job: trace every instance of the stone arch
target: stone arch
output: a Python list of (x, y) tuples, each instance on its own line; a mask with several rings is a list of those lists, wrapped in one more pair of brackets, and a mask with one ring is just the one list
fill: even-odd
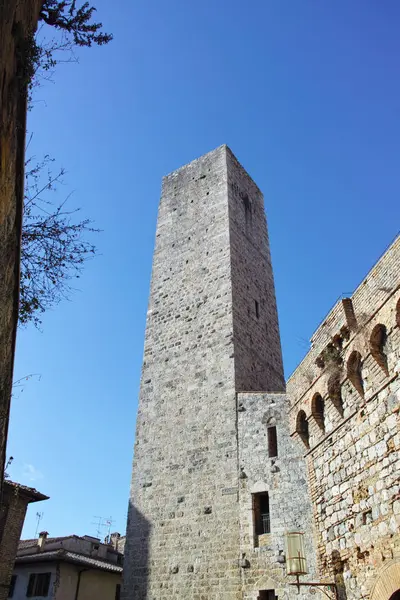
[(270, 590), (274, 589), (276, 591), (280, 586), (278, 581), (274, 579), (267, 575), (264, 575), (257, 581), (255, 586), (256, 590)]
[(315, 421), (323, 432), (325, 431), (325, 427), (324, 416), (325, 408), (324, 401), (321, 394), (317, 393), (312, 397), (311, 407), (311, 411)]
[(341, 389), (340, 372), (336, 372), (331, 374), (328, 380), (328, 385), (327, 383), (329, 397), (332, 403), (335, 407), (338, 412), (343, 416), (343, 402)]
[(350, 355), (347, 364), (347, 376), (350, 381), (358, 393), (363, 397), (364, 395), (364, 390), (362, 376), (361, 372), (362, 362), (361, 354), (357, 351), (353, 351)]
[(269, 489), (267, 484), (264, 481), (260, 480), (262, 481), (257, 481), (250, 489), (250, 493), (252, 494), (268, 492)]
[(378, 576), (372, 589), (370, 596), (370, 600), (388, 600), (400, 590), (400, 559), (398, 558), (392, 560), (387, 564), (378, 572)]
[(305, 412), (302, 410), (300, 410), (297, 415), (296, 422), (296, 431), (299, 435), (306, 447), (309, 448), (309, 430), (308, 421)]
[(385, 373), (388, 375), (388, 371), (387, 358), (384, 348), (386, 342), (387, 336), (387, 331), (385, 325), (381, 324), (377, 324), (372, 330), (369, 342), (370, 350), (372, 356)]

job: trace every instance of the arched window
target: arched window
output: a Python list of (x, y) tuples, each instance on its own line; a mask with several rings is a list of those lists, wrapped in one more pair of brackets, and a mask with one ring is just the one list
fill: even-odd
[(362, 361), (360, 353), (357, 351), (353, 351), (350, 356), (347, 363), (347, 376), (350, 381), (358, 393), (363, 397), (364, 395), (364, 391), (362, 377), (361, 373)]
[(371, 354), (379, 366), (383, 369), (386, 374), (388, 374), (387, 357), (384, 348), (387, 338), (387, 334), (386, 327), (381, 324), (377, 324), (373, 329), (370, 338), (370, 350)]
[(330, 399), (332, 403), (340, 414), (343, 415), (343, 401), (341, 391), (340, 374), (337, 372), (331, 375), (328, 381), (328, 394)]
[(325, 431), (324, 414), (324, 401), (321, 395), (318, 393), (313, 396), (312, 402), (312, 414), (316, 422), (323, 432)]
[(296, 431), (306, 446), (309, 449), (309, 428), (307, 418), (305, 412), (302, 410), (300, 410), (297, 416), (296, 425)]
[(397, 303), (396, 310), (396, 323), (399, 328), (400, 326), (400, 298)]

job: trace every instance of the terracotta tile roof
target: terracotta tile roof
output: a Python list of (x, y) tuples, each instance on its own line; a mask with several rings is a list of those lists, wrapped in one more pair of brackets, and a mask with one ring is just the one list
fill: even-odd
[[(20, 540), (18, 546), (18, 550), (27, 548), (32, 547), (38, 546), (38, 538), (34, 538), (32, 539)], [(64, 536), (48, 538), (46, 540), (46, 544), (63, 541), (63, 540), (73, 538), (79, 536), (74, 535), (70, 535), (68, 536)]]
[(37, 553), (34, 554), (17, 556), (16, 559), (15, 564), (19, 564), (35, 562), (60, 561), (60, 560), (76, 564), (81, 564), (96, 569), (118, 573), (122, 573), (122, 566), (110, 562), (61, 549), (53, 551)]

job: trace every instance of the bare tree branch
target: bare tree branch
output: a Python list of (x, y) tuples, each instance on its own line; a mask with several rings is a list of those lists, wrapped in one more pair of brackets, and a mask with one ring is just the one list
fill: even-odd
[(48, 194), (62, 183), (63, 169), (52, 175), (49, 165), (55, 161), (47, 155), (41, 162), (34, 163), (32, 158), (27, 161), (26, 170), (26, 186), (24, 218), (22, 236), (21, 262), (20, 305), (19, 319), (21, 325), (33, 321), (36, 326), (40, 326), (41, 320), (40, 315), (47, 309), (59, 303), (61, 299), (69, 299), (72, 291), (71, 281), (80, 277), (85, 262), (96, 254), (96, 246), (87, 240), (87, 234), (100, 231), (92, 227), (92, 222), (88, 219), (78, 220), (79, 209), (66, 209), (69, 196), (60, 204), (55, 204)]

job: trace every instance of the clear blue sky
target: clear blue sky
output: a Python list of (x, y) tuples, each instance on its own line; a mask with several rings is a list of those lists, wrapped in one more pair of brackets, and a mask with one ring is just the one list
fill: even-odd
[(290, 373), (307, 350), (307, 340), (340, 294), (353, 290), (399, 230), (400, 216), (400, 6), (398, 2), (291, 0), (208, 0), (198, 3), (185, 0), (123, 1), (94, 0), (106, 29), (115, 35), (110, 46), (80, 51), (80, 64), (59, 65), (54, 83), (39, 89), (28, 127), (35, 135), (29, 151), (39, 156), (48, 152), (69, 171), (59, 199), (74, 189), (71, 205), (78, 206), (105, 231), (98, 237), (100, 256), (88, 265), (71, 302), (64, 302), (44, 317), (42, 334), (32, 326), (19, 332), (15, 378), (39, 372), (41, 380), (32, 379), (13, 401), (8, 452), (15, 457), (10, 476), (51, 496), (51, 500), (31, 507), (24, 531), (26, 538), (34, 535), (36, 510), (45, 512), (41, 525), (53, 535), (95, 533), (93, 515), (114, 516), (113, 529), (124, 531), (129, 484), (146, 309), (161, 176), (226, 142), (264, 192), (271, 238), (286, 374)]

